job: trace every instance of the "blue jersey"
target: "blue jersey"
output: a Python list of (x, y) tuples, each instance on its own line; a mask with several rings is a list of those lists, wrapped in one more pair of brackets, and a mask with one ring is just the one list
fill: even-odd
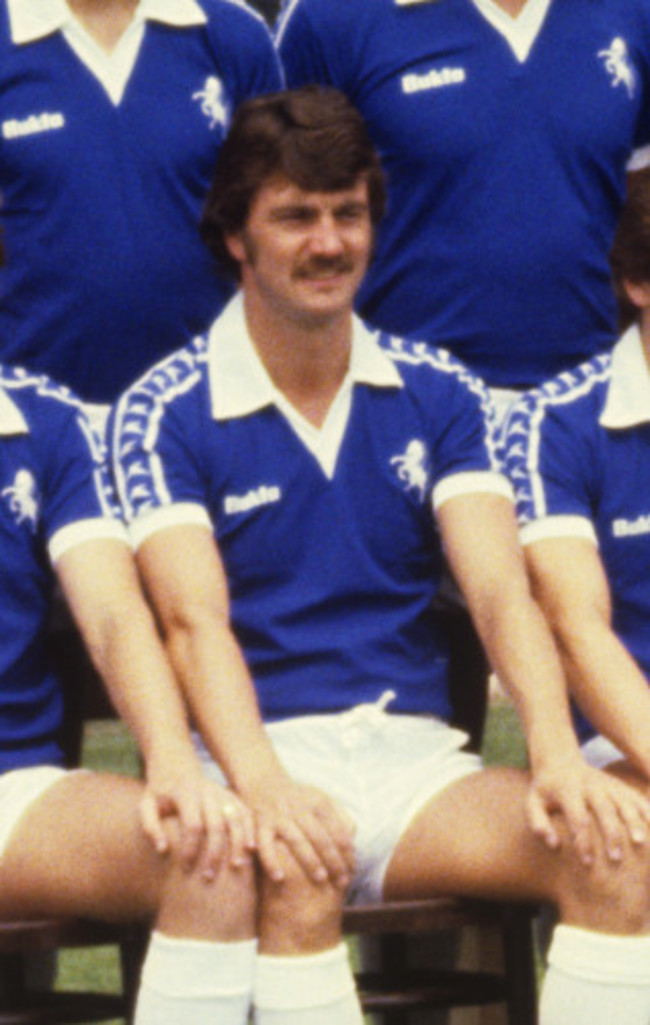
[(645, 0), (549, 0), (529, 0), (517, 21), (522, 44), (527, 20), (529, 50), (517, 48), (518, 37), (511, 21), (511, 41), (487, 17), (485, 0), (289, 0), (278, 30), (278, 45), (290, 86), (313, 80), (341, 88), (360, 109), (382, 157), (388, 180), (389, 206), (372, 265), (358, 300), (363, 317), (385, 330), (424, 337), (451, 350), (494, 387), (530, 387), (614, 344), (615, 305), (610, 285), (608, 256), (625, 185), (626, 167), (647, 164), (650, 135), (650, 7)]
[(14, 40), (6, 0), (0, 4), (0, 176), (2, 236), (8, 262), (1, 272), (0, 351), (4, 362), (37, 369), (69, 384), (83, 399), (107, 403), (154, 361), (205, 328), (233, 291), (230, 282), (217, 277), (210, 255), (198, 236), (198, 219), (232, 109), (245, 97), (280, 86), (281, 76), (269, 32), (259, 16), (234, 0), (202, 0), (191, 4), (195, 23), (178, 25), (163, 20), (171, 5), (149, 1), (143, 39), (124, 93), (116, 104), (59, 31), (47, 31), (46, 0), (30, 0), (34, 16), (22, 29), (29, 41)]
[(56, 738), (62, 711), (60, 686), (47, 662), (46, 630), (51, 610), (54, 579), (52, 565), (67, 549), (90, 538), (125, 536), (118, 515), (103, 454), (84, 417), (79, 403), (67, 389), (58, 388), (47, 378), (0, 367), (0, 598), (2, 605), (0, 620), (0, 771), (61, 760)]
[(118, 401), (111, 433), (116, 460), (118, 489), (137, 544), (156, 530), (173, 524), (202, 523), (213, 527), (225, 565), (230, 591), (232, 625), (255, 682), (265, 719), (341, 709), (375, 699), (389, 687), (398, 693), (393, 710), (448, 716), (446, 684), (447, 650), (431, 606), (440, 582), (443, 559), (432, 506), (462, 491), (508, 489), (497, 469), (486, 388), (447, 353), (371, 334), (356, 321), (349, 412), (335, 459), (324, 469), (284, 415), (246, 333), (241, 305), (236, 298), (214, 326), (209, 336), (157, 366)]
[[(516, 492), (518, 513), (524, 544), (553, 537), (584, 537), (597, 544), (611, 591), (614, 630), (650, 681), (650, 382), (636, 327), (626, 334), (611, 355), (603, 355), (564, 374), (525, 396), (509, 417), (507, 466)], [(583, 738), (593, 734), (592, 728), (581, 722)]]

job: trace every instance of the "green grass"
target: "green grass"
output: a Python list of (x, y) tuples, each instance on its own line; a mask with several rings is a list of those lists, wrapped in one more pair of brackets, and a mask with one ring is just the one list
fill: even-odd
[[(65, 951), (60, 955), (57, 977), (57, 988), (78, 990), (88, 988), (109, 992), (119, 992), (120, 977), (117, 951), (113, 948), (95, 948), (86, 950)], [(137, 776), (138, 768), (137, 751), (124, 726), (112, 722), (90, 723), (87, 727), (84, 748), (84, 763), (95, 769)], [(511, 705), (498, 696), (492, 701), (489, 715), (484, 747), (485, 761), (490, 764), (525, 765), (525, 746), (516, 714)], [(124, 1025), (121, 1020), (109, 1025)]]

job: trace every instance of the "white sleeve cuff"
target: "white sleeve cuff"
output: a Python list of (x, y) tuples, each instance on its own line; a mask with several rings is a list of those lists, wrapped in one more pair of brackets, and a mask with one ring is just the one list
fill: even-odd
[(522, 545), (527, 545), (541, 540), (559, 538), (579, 538), (588, 540), (598, 546), (598, 539), (592, 523), (588, 518), (577, 515), (555, 515), (541, 518), (527, 524), (520, 529), (520, 538)]
[(132, 522), (129, 528), (130, 537), (134, 550), (138, 549), (149, 537), (163, 529), (176, 526), (195, 525), (204, 526), (213, 531), (213, 525), (205, 508), (198, 504), (188, 502), (168, 505), (144, 512)]
[(634, 150), (628, 161), (626, 168), (628, 172), (640, 171), (650, 165), (650, 145)]
[(451, 498), (466, 494), (489, 493), (505, 497), (513, 501), (513, 492), (509, 480), (499, 472), (489, 471), (473, 471), (463, 472), (444, 478), (435, 488), (433, 494), (433, 506), (436, 511), (442, 504)]
[(54, 566), (63, 554), (80, 544), (90, 540), (105, 539), (123, 540), (125, 544), (129, 544), (127, 532), (123, 524), (118, 520), (107, 518), (94, 518), (96, 519), (81, 520), (68, 525), (56, 531), (49, 541), (48, 548), (50, 559)]

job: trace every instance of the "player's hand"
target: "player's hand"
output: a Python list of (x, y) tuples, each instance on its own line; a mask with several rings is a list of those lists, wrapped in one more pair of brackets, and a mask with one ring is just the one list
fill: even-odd
[(650, 836), (650, 804), (645, 794), (607, 772), (590, 767), (579, 756), (534, 773), (528, 796), (528, 815), (531, 828), (552, 849), (558, 848), (567, 832), (580, 860), (586, 865), (592, 864), (599, 849), (603, 846), (607, 857), (613, 864), (621, 861), (628, 845), (639, 846), (647, 842)]
[(342, 889), (348, 888), (354, 868), (354, 824), (346, 813), (328, 795), (316, 788), (296, 782), (283, 774), (272, 778), (257, 786), (253, 793), (246, 792), (245, 798), (254, 815), (256, 846), (261, 867), (273, 881), (280, 882), (284, 877), (281, 847), (285, 847), (315, 883), (331, 882)]
[[(141, 803), (141, 820), (144, 831), (158, 852), (165, 855), (175, 843), (181, 864), (188, 870), (199, 870), (206, 881), (214, 880), (220, 863), (226, 856), (233, 867), (239, 867), (249, 862), (255, 846), (255, 834), (252, 814), (238, 796), (221, 785), (206, 778), (197, 760), (189, 758), (175, 764), (166, 761), (164, 765), (147, 767), (146, 787)], [(171, 818), (176, 819), (173, 842), (167, 825)]]

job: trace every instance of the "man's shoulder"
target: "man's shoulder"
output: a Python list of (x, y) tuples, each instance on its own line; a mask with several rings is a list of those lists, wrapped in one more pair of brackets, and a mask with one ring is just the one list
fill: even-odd
[(176, 402), (200, 388), (202, 383), (207, 376), (207, 364), (209, 343), (206, 335), (198, 335), (189, 344), (175, 351), (152, 366), (123, 393), (116, 403), (115, 410), (120, 419), (127, 415), (151, 415), (155, 410), (159, 410)]
[(481, 378), (448, 350), (414, 337), (399, 337), (381, 332), (378, 341), (386, 356), (395, 364), (407, 387), (431, 389), (433, 387), (453, 387), (460, 385), (477, 394), (487, 395), (487, 389)]
[(68, 387), (56, 382), (47, 375), (33, 372), (26, 369), (0, 365), (0, 387), (4, 392), (10, 403), (24, 418), (29, 428), (37, 427), (42, 423), (46, 425), (54, 420), (59, 421), (65, 419), (79, 417), (83, 412), (83, 404), (76, 394)]
[(595, 357), (571, 369), (559, 374), (523, 395), (514, 406), (508, 418), (508, 436), (531, 436), (545, 430), (551, 430), (554, 425), (563, 425), (572, 431), (589, 432), (599, 429), (599, 418), (605, 405), (612, 374), (612, 357), (610, 352)]

